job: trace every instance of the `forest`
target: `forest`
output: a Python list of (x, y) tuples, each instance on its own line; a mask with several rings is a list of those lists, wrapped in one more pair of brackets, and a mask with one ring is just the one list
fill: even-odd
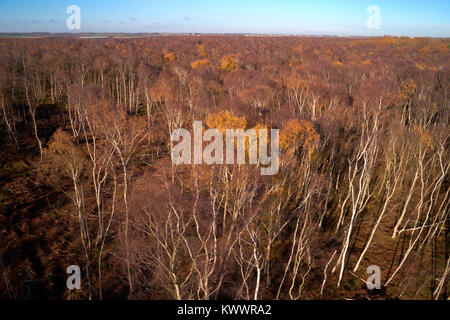
[[(450, 154), (450, 42), (445, 38), (265, 36), (235, 35), (151, 35), (133, 38), (80, 39), (68, 37), (42, 38), (0, 38), (0, 299), (24, 299), (31, 280), (39, 283), (39, 298), (60, 300), (113, 299), (227, 300), (398, 299), (439, 300), (449, 298), (450, 247)], [(174, 165), (170, 157), (173, 144), (169, 135), (178, 128), (192, 128), (193, 121), (202, 121), (204, 129), (280, 129), (280, 167), (277, 175), (261, 176), (259, 164)], [(81, 290), (67, 289), (67, 268), (73, 264), (81, 268)], [(366, 285), (369, 266), (378, 266), (381, 272), (381, 288), (370, 290)]]

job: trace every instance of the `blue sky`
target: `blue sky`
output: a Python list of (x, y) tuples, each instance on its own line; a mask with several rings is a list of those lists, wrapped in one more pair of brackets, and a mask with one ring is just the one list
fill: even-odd
[[(378, 0), (312, 0), (308, 1), (298, 0), (154, 0), (33, 0), (0, 0), (0, 32), (74, 32), (66, 28), (66, 21), (69, 16), (66, 12), (68, 5), (78, 5), (81, 10), (81, 28), (78, 32), (167, 32), (180, 33), (187, 32), (216, 33), (271, 33), (296, 34), (370, 35), (441, 36), (450, 37), (450, 0), (409, 1), (401, 0), (392, 1)], [(377, 5), (381, 11), (381, 30), (367, 29), (366, 22), (370, 15), (365, 10), (371, 5)]]

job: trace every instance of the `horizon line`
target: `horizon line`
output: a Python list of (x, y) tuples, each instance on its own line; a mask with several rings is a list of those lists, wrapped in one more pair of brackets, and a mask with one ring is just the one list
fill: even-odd
[(78, 36), (86, 34), (99, 35), (114, 35), (118, 34), (123, 35), (190, 35), (244, 35), (271, 36), (294, 36), (317, 37), (329, 37), (350, 38), (354, 37), (371, 38), (393, 37), (398, 38), (424, 38), (445, 39), (449, 39), (450, 36), (419, 36), (397, 35), (391, 35), (387, 34), (381, 35), (365, 35), (351, 34), (347, 35), (325, 34), (294, 33), (269, 33), (227, 32), (153, 32), (147, 31), (149, 32), (0, 32), (0, 35), (29, 35), (33, 34), (52, 35), (65, 35)]

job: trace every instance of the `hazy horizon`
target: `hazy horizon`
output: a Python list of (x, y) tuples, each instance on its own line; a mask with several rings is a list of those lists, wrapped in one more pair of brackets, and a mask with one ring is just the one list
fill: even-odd
[[(338, 36), (371, 36), (450, 37), (450, 3), (446, 1), (432, 0), (425, 3), (417, 1), (366, 1), (346, 0), (337, 2), (328, 0), (315, 2), (286, 0), (276, 1), (217, 1), (212, 2), (197, 0), (186, 3), (176, 0), (170, 0), (163, 3), (152, 1), (133, 0), (108, 2), (103, 0), (92, 2), (86, 0), (70, 1), (43, 0), (38, 2), (24, 1), (0, 0), (0, 33), (31, 33), (35, 32), (62, 33), (176, 33), (237, 34), (325, 35)], [(70, 5), (79, 6), (81, 13), (81, 22), (80, 29), (68, 30), (66, 23), (71, 14), (66, 11)], [(370, 6), (379, 7), (380, 28), (369, 29), (366, 24), (372, 13), (367, 11)]]

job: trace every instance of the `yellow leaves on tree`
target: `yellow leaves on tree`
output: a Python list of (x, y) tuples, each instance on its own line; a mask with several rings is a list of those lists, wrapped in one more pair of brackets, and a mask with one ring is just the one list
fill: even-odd
[[(245, 149), (245, 157), (247, 162), (250, 166), (259, 164), (259, 149), (260, 143), (269, 143), (270, 139), (270, 129), (267, 125), (258, 123), (252, 128), (246, 131), (244, 139)], [(228, 111), (222, 111), (208, 115), (206, 122), (209, 128), (213, 128), (219, 130), (224, 136), (224, 144), (227, 143), (225, 138), (226, 130), (232, 129), (236, 130), (239, 129), (246, 130), (247, 122), (245, 118), (236, 116)], [(238, 138), (234, 137), (234, 142), (236, 148), (238, 145)], [(266, 130), (266, 135), (262, 134), (261, 130)], [(253, 162), (249, 159), (253, 159), (257, 162)], [(256, 138), (254, 134), (256, 132)]]
[(176, 58), (174, 54), (175, 53), (168, 53), (166, 54), (165, 54), (164, 58), (164, 62), (167, 63), (174, 61)]
[(222, 111), (220, 112), (211, 114), (207, 116), (206, 124), (211, 128), (216, 128), (224, 134), (227, 129), (245, 129), (247, 124), (246, 118), (242, 117), (238, 117), (234, 115), (228, 111)]
[(407, 79), (407, 80), (400, 83), (400, 86), (401, 96), (403, 100), (407, 100), (413, 96), (416, 93), (417, 87), (415, 83), (412, 79)]
[(258, 138), (260, 134), (260, 132), (259, 134), (260, 130), (267, 130), (269, 132), (270, 130), (268, 126), (267, 125), (258, 123), (259, 124), (257, 124), (252, 128), (256, 131)]
[(191, 66), (194, 69), (209, 68), (211, 64), (210, 63), (207, 59), (199, 59), (201, 60), (197, 60), (192, 63)]
[(312, 123), (308, 121), (304, 120), (298, 120), (294, 119), (287, 122), (283, 128), (280, 133), (280, 150), (288, 156), (290, 156), (297, 151), (300, 146), (306, 153), (309, 159), (311, 158), (315, 151), (320, 138), (319, 134), (316, 131)]
[(237, 62), (233, 57), (229, 56), (223, 56), (221, 60), (220, 68), (224, 71), (233, 71), (238, 70), (239, 67)]
[(205, 47), (202, 45), (198, 45), (197, 48), (197, 52), (200, 57), (206, 57), (207, 55), (207, 53)]
[(60, 180), (63, 176), (72, 178), (72, 179), (77, 180), (82, 173), (86, 165), (86, 159), (83, 153), (74, 144), (70, 135), (59, 128), (53, 135), (47, 148), (44, 153), (44, 161), (42, 165), (43, 172), (49, 174), (48, 179), (55, 183), (55, 180)]
[(421, 129), (418, 125), (415, 125), (413, 129), (415, 132), (415, 133), (419, 135), (420, 143), (423, 146), (427, 149), (433, 151), (435, 150), (435, 144), (434, 139), (429, 130), (425, 129)]

